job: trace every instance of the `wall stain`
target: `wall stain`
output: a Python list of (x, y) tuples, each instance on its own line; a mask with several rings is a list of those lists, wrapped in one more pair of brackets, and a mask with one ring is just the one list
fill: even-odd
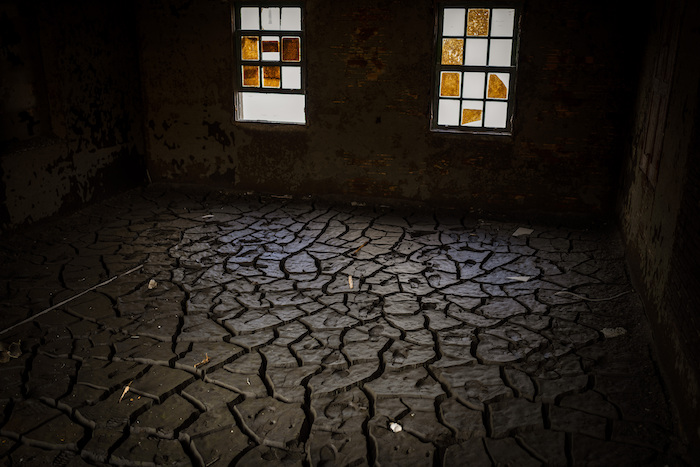
[(204, 120), (202, 124), (208, 128), (208, 137), (214, 138), (218, 143), (222, 145), (222, 150), (225, 151), (228, 146), (231, 146), (234, 141), (234, 136), (233, 132), (229, 132), (229, 136), (221, 127), (221, 122), (216, 122), (210, 123)]

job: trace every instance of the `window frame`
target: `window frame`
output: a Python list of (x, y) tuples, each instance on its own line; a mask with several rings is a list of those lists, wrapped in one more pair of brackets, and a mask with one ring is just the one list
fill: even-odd
[[(278, 125), (308, 126), (306, 82), (307, 77), (306, 66), (306, 31), (305, 4), (304, 0), (278, 0), (273, 2), (248, 0), (231, 2), (231, 11), (232, 44), (234, 57), (233, 78), (233, 119), (236, 124), (256, 123)], [(282, 121), (259, 119), (243, 119), (242, 93), (278, 94), (283, 95), (299, 95), (304, 97), (304, 122)], [(242, 7), (273, 8), (297, 7), (301, 9), (300, 21), (301, 25), (300, 30), (264, 30), (261, 23), (259, 29), (241, 29), (241, 12)], [(278, 88), (263, 86), (263, 66), (280, 66), (280, 80), (282, 80), (282, 66), (290, 66), (289, 63), (296, 63), (300, 70), (300, 87), (296, 89), (289, 89), (283, 88), (281, 82)], [(282, 39), (289, 36), (299, 37), (300, 44), (299, 46), (300, 58), (299, 62), (289, 62), (282, 60)], [(260, 38), (258, 48), (260, 56), (258, 60), (254, 61), (242, 60), (242, 37), (254, 35)], [(262, 36), (279, 36), (279, 60), (264, 60), (262, 56)], [(259, 67), (258, 74), (260, 82), (258, 87), (244, 86), (242, 67), (253, 63)]]
[[(433, 46), (434, 56), (431, 91), (432, 95), (430, 106), (430, 132), (478, 135), (512, 136), (516, 110), (515, 105), (516, 87), (518, 72), (518, 61), (522, 15), (522, 4), (518, 1), (492, 2), (482, 1), (438, 2), (436, 8), (434, 42)], [(443, 38), (455, 38), (459, 36), (443, 36), (444, 10), (451, 8), (465, 8), (465, 32), (461, 37), (465, 40), (463, 49), (466, 49), (466, 39), (470, 37), (477, 37), (489, 40), (487, 51), (486, 65), (442, 65), (442, 44)], [(491, 35), (493, 9), (514, 9), (514, 16), (510, 66), (498, 66), (488, 65), (489, 54), (492, 49), (491, 40), (507, 37)], [(485, 36), (466, 36), (469, 9), (489, 9), (489, 33)], [(483, 126), (484, 111), (487, 102), (499, 101), (507, 103), (506, 124), (504, 128)], [(483, 99), (462, 97), (462, 82), (465, 72), (480, 72), (485, 74), (484, 83)], [(438, 125), (438, 107), (440, 99), (453, 99), (460, 103), (460, 123), (456, 125)], [(482, 126), (466, 126), (461, 123), (462, 100), (482, 100)], [(508, 94), (506, 100), (487, 97), (488, 79), (490, 73), (509, 73)], [(460, 72), (460, 97), (440, 97), (441, 77), (443, 71)]]

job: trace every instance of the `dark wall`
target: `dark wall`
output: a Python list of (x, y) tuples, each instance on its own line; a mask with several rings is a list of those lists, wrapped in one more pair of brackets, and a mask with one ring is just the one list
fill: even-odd
[(232, 122), (233, 60), (229, 3), (220, 1), (151, 0), (139, 3), (144, 97), (146, 104), (148, 166), (152, 179), (217, 184), (238, 189), (275, 193), (330, 195), (348, 200), (387, 198), (497, 212), (570, 212), (599, 215), (608, 213), (614, 201), (627, 124), (646, 22), (611, 1), (604, 10), (588, 2), (531, 0), (524, 2), (517, 93), (514, 137), (480, 137), (429, 132), (435, 12), (433, 1), (364, 0), (341, 2), (305, 1), (307, 76), (307, 127)]
[(655, 8), (653, 31), (645, 56), (642, 80), (638, 96), (633, 136), (624, 173), (624, 188), (621, 193), (619, 212), (633, 280), (644, 300), (670, 393), (674, 398), (696, 457), (700, 458), (700, 362), (698, 351), (700, 347), (700, 158), (700, 63), (697, 58), (697, 47), (700, 42), (700, 31), (697, 20), (700, 16), (700, 4), (694, 1), (674, 0), (659, 0)]
[(144, 179), (144, 154), (137, 36), (133, 5), (129, 2), (94, 2), (79, 0), (68, 2), (29, 2), (6, 0), (0, 2), (0, 20), (2, 24), (0, 66), (3, 76), (0, 92), (3, 96), (0, 165), (0, 193), (2, 204), (0, 212), (0, 229), (17, 226), (70, 209), (133, 185)]

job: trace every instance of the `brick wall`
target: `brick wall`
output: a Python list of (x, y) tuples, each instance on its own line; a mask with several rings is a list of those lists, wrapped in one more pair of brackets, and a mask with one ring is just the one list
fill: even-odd
[(669, 392), (675, 401), (685, 431), (696, 451), (695, 456), (700, 459), (700, 361), (698, 354), (700, 338), (700, 202), (698, 161), (700, 125), (700, 64), (697, 60), (697, 45), (700, 41), (696, 18), (700, 15), (700, 6), (697, 2), (681, 0), (666, 1), (658, 0), (654, 13), (655, 20), (645, 56), (644, 69), (636, 107), (634, 129), (626, 163), (619, 211), (632, 278), (643, 299), (651, 325), (661, 370), (666, 378)]
[[(316, 0), (305, 1), (307, 76), (307, 127), (232, 123), (233, 63), (229, 4), (218, 1), (178, 2), (170, 0), (139, 2), (143, 86), (145, 95), (149, 173), (154, 180), (215, 184), (244, 191), (335, 197), (349, 201), (374, 200), (456, 206), (466, 211), (504, 213), (569, 212), (600, 216), (612, 210), (640, 61), (648, 11), (607, 4), (604, 11), (589, 2), (529, 0), (523, 9), (514, 137), (480, 137), (434, 133), (429, 130), (436, 3), (431, 0), (331, 2)], [(209, 131), (213, 124), (220, 130), (217, 137)]]

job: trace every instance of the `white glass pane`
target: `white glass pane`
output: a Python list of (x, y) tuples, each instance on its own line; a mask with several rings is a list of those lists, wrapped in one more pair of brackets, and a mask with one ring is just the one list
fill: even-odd
[(512, 39), (492, 39), (490, 46), (491, 46), (489, 56), (489, 66), (511, 66), (511, 59)]
[(464, 36), (465, 32), (465, 8), (444, 8), (443, 29), (443, 36)]
[(299, 67), (284, 66), (281, 70), (282, 84), (282, 88), (287, 89), (301, 89), (301, 68)]
[(462, 101), (462, 113), (460, 122), (462, 126), (478, 127), (482, 126), (483, 118), (483, 108), (484, 104), (483, 101)]
[(479, 72), (465, 72), (463, 79), (463, 88), (462, 97), (467, 98), (473, 98), (482, 99), (484, 98), (485, 80), (485, 73)]
[(262, 30), (280, 30), (280, 7), (273, 7), (271, 8), (262, 8), (262, 12), (261, 16), (262, 22)]
[(465, 49), (465, 65), (485, 66), (487, 63), (487, 53), (488, 39), (467, 39)]
[(259, 7), (241, 7), (240, 11), (241, 15), (241, 30), (260, 30), (259, 19)]
[(484, 127), (500, 128), (505, 128), (507, 121), (507, 102), (487, 101), (485, 105)]
[(238, 121), (261, 121), (283, 123), (305, 123), (305, 96), (301, 94), (256, 93), (255, 93), (243, 92), (238, 95), (239, 107), (237, 113)]
[(261, 40), (262, 40), (261, 48), (262, 52), (262, 60), (276, 61), (280, 61), (280, 42), (278, 36), (262, 36)]
[(459, 125), (460, 108), (460, 104), (459, 100), (440, 99), (438, 103), (438, 125)]
[(512, 37), (513, 35), (515, 11), (514, 9), (493, 9), (492, 14), (492, 27), (491, 34), (492, 36), (507, 37)]
[(509, 73), (489, 73), (488, 81), (487, 94), (486, 98), (507, 99), (509, 94)]
[(301, 31), (301, 8), (297, 7), (283, 7), (281, 11), (281, 29), (284, 30)]

